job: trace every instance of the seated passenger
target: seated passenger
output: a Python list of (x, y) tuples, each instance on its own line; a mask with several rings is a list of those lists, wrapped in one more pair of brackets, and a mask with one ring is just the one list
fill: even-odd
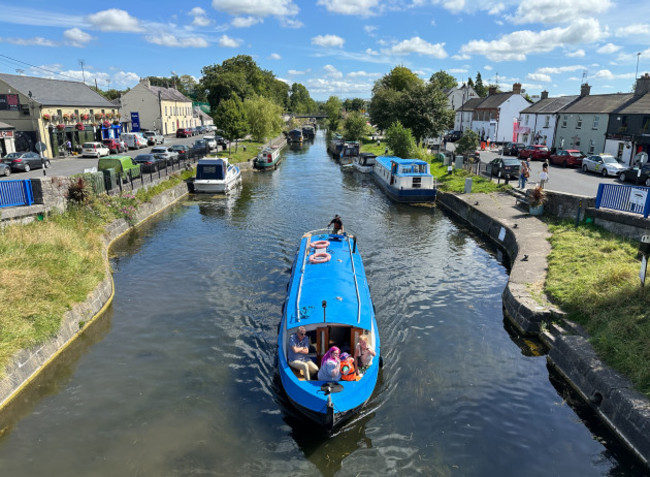
[(354, 358), (347, 353), (343, 352), (341, 355), (340, 366), (341, 376), (341, 380), (348, 381), (352, 381), (356, 380), (356, 374), (355, 369)]
[(318, 366), (308, 357), (310, 345), (309, 338), (306, 334), (306, 329), (302, 326), (300, 326), (296, 333), (292, 334), (289, 341), (289, 347), (287, 359), (290, 367), (302, 371), (306, 380), (310, 380), (312, 371), (314, 373), (318, 372)]
[(341, 378), (340, 363), (340, 350), (337, 346), (332, 346), (323, 357), (321, 363), (321, 367), (318, 373), (318, 379), (325, 381), (337, 381)]
[(372, 363), (373, 357), (376, 356), (376, 353), (368, 343), (368, 339), (367, 335), (360, 335), (356, 346), (354, 355), (357, 366), (357, 373), (359, 376), (363, 376), (363, 373), (369, 368)]

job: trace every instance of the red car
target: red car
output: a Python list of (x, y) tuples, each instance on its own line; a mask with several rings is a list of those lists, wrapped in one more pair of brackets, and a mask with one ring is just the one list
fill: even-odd
[(121, 144), (119, 140), (113, 139), (104, 139), (102, 142), (109, 150), (111, 154), (117, 154), (126, 151), (126, 147)]
[(176, 132), (176, 136), (177, 138), (184, 137), (191, 137), (193, 134), (191, 129), (189, 128), (178, 128)]
[(578, 150), (560, 150), (550, 156), (550, 163), (563, 166), (564, 167), (576, 167), (580, 168), (582, 165), (582, 159), (586, 156)]
[(530, 145), (519, 151), (518, 157), (522, 159), (529, 158), (532, 160), (538, 160), (543, 161), (550, 158), (550, 151), (546, 146), (542, 145)]

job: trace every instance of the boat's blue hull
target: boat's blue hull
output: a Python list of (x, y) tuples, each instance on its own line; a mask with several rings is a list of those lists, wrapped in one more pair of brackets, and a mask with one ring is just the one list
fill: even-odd
[[(376, 386), (380, 360), (380, 343), (374, 311), (362, 262), (356, 246), (356, 241), (346, 236), (307, 233), (303, 238), (294, 262), (278, 338), (279, 373), (283, 387), (289, 399), (301, 413), (329, 431), (351, 417), (369, 400)], [(361, 378), (351, 381), (338, 381), (327, 390), (328, 381), (319, 380), (314, 376), (307, 380), (297, 374), (287, 363), (287, 353), (289, 338), (300, 326), (304, 326), (311, 335), (317, 337), (314, 343), (317, 356), (322, 356), (330, 346), (335, 345), (352, 355), (359, 335), (366, 335), (377, 355)], [(332, 259), (322, 263), (310, 263), (309, 258), (316, 252), (326, 250)], [(308, 244), (326, 239), (330, 245), (325, 249), (313, 249)]]
[(373, 176), (380, 187), (391, 199), (397, 202), (402, 203), (432, 202), (436, 200), (437, 189), (398, 189), (389, 185), (380, 177), (378, 177), (373, 171)]

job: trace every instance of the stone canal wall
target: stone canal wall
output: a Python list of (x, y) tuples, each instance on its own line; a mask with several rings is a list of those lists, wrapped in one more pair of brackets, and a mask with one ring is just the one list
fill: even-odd
[[(503, 293), (503, 304), (505, 315), (521, 333), (537, 335), (548, 347), (547, 361), (570, 385), (619, 438), (646, 466), (650, 468), (650, 400), (644, 395), (636, 391), (628, 380), (615, 372), (599, 359), (589, 342), (585, 332), (578, 326), (566, 320), (563, 312), (549, 304), (543, 296), (543, 285), (546, 275), (548, 254), (550, 250), (547, 227), (543, 222), (526, 213), (515, 210), (513, 198), (502, 197), (498, 195), (472, 194), (457, 195), (440, 192), (437, 201), (441, 207), (455, 217), (486, 235), (509, 255), (511, 266), (509, 281)], [(608, 218), (614, 222), (614, 215), (608, 213)]]

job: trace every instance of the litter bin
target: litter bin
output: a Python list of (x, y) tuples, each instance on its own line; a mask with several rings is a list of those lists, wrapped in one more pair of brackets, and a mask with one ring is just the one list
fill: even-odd
[(117, 173), (115, 168), (110, 168), (102, 170), (104, 177), (104, 181), (106, 192), (112, 190), (117, 187)]

